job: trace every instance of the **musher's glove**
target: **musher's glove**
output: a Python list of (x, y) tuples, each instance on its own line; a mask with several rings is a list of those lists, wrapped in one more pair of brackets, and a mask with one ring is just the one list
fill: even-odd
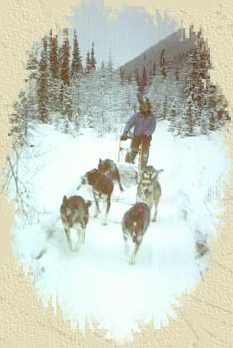
[(145, 134), (144, 136), (145, 140), (150, 141), (152, 140), (152, 136), (150, 135)]

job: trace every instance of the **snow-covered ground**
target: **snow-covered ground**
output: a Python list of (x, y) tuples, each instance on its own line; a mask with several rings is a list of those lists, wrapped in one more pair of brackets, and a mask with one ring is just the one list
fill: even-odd
[[(116, 184), (107, 227), (103, 226), (100, 219), (94, 219), (94, 203), (91, 208), (91, 218), (87, 227), (86, 242), (78, 253), (69, 250), (59, 216), (59, 209), (64, 195), (77, 194), (76, 189), (80, 176), (88, 170), (96, 167), (99, 159), (111, 158), (117, 160), (118, 142), (116, 137), (110, 134), (103, 138), (98, 137), (90, 129), (75, 138), (70, 135), (60, 133), (51, 126), (39, 125), (31, 132), (29, 143), (35, 146), (26, 149), (22, 155), (19, 166), (20, 177), (28, 189), (30, 203), (40, 214), (33, 214), (29, 220), (17, 217), (13, 232), (13, 249), (16, 257), (25, 270), (31, 270), (33, 282), (44, 304), (48, 303), (52, 296), (52, 301), (60, 306), (64, 314), (64, 318), (83, 329), (89, 323), (98, 322), (100, 326), (106, 329), (108, 335), (118, 339), (129, 339), (133, 330), (139, 330), (138, 322), (153, 322), (156, 329), (168, 323), (168, 317), (175, 317), (174, 307), (181, 295), (190, 292), (201, 280), (200, 271), (207, 267), (207, 259), (203, 258), (197, 262), (195, 250), (195, 239), (200, 236), (207, 236), (210, 241), (215, 237), (216, 226), (219, 221), (218, 216), (221, 211), (221, 201), (224, 184), (227, 179), (230, 164), (227, 149), (221, 133), (216, 133), (209, 136), (190, 137), (181, 139), (167, 132), (167, 122), (158, 123), (151, 148), (150, 162), (155, 168), (164, 170), (160, 177), (162, 192), (158, 213), (158, 221), (151, 224), (145, 236), (136, 261), (136, 265), (130, 266), (125, 258), (121, 226), (121, 220), (124, 213), (135, 201), (136, 187), (132, 186), (121, 193)], [(79, 194), (92, 199), (88, 191), (82, 189)], [(41, 250), (47, 250), (40, 259), (35, 260)]]

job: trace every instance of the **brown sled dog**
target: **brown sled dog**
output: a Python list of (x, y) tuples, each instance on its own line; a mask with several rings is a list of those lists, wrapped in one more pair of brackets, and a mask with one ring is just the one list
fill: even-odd
[(117, 166), (113, 160), (109, 159), (104, 159), (106, 160), (99, 159), (98, 169), (100, 172), (101, 173), (109, 177), (113, 181), (119, 182), (118, 183), (119, 187), (122, 192), (123, 190), (123, 188), (121, 182), (120, 174)]
[(128, 247), (127, 243), (129, 238), (131, 239), (134, 245), (134, 250), (129, 260), (129, 264), (135, 264), (135, 258), (143, 239), (143, 237), (149, 225), (150, 221), (150, 209), (147, 204), (143, 203), (136, 203), (124, 214), (122, 222), (122, 226), (123, 236), (125, 243), (125, 250), (128, 255)]
[(111, 198), (114, 186), (113, 181), (109, 177), (105, 175), (100, 173), (101, 172), (97, 169), (92, 169), (94, 170), (89, 171), (83, 176), (81, 178), (81, 183), (77, 188), (78, 191), (82, 185), (87, 185), (91, 186), (94, 199), (96, 207), (96, 212), (95, 217), (99, 216), (100, 210), (99, 202), (101, 198), (102, 199), (106, 201), (106, 207), (105, 216), (103, 224), (107, 224), (107, 218), (111, 205)]
[(159, 202), (161, 195), (161, 188), (160, 184), (158, 180), (158, 176), (162, 171), (163, 173), (163, 169), (159, 170), (156, 170), (153, 166), (149, 165), (151, 166), (146, 166), (142, 173), (139, 184), (138, 183), (137, 194), (137, 202), (143, 202), (147, 204), (152, 211), (153, 205), (154, 207), (154, 214), (152, 220), (152, 221), (156, 221), (157, 217), (157, 210)]
[(77, 231), (78, 237), (79, 238), (78, 245), (78, 249), (85, 240), (86, 227), (89, 220), (89, 208), (91, 204), (91, 201), (86, 201), (80, 196), (72, 196), (68, 198), (64, 195), (62, 204), (60, 208), (60, 214), (64, 229), (70, 247), (72, 250), (72, 242), (70, 237), (71, 229), (72, 228)]

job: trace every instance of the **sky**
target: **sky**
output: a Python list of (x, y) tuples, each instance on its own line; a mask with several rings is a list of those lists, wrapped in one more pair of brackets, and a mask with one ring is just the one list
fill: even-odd
[(74, 9), (73, 14), (68, 20), (72, 27), (76, 29), (79, 36), (79, 41), (82, 55), (85, 60), (86, 54), (94, 40), (97, 59), (99, 64), (103, 61), (108, 61), (110, 54), (112, 58), (114, 66), (118, 67), (123, 64), (134, 58), (145, 50), (176, 30), (177, 26), (175, 20), (167, 15), (160, 15), (159, 10), (152, 15), (146, 11), (143, 7), (134, 7), (126, 6), (120, 10), (116, 11), (109, 7), (105, 6), (103, 0), (83, 0), (80, 6)]

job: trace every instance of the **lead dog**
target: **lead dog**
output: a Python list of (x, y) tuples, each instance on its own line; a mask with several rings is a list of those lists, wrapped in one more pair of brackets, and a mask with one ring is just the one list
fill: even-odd
[(161, 195), (161, 188), (160, 184), (158, 180), (158, 177), (161, 172), (163, 172), (163, 169), (159, 170), (156, 170), (153, 166), (149, 165), (151, 166), (146, 166), (142, 173), (138, 186), (137, 191), (137, 202), (143, 202), (147, 204), (152, 211), (153, 205), (154, 207), (154, 214), (152, 220), (152, 221), (156, 221), (157, 217), (157, 210), (159, 202)]
[(106, 200), (107, 205), (106, 206), (105, 216), (104, 220), (104, 224), (108, 223), (107, 222), (107, 218), (111, 205), (111, 197), (113, 190), (114, 187), (113, 182), (110, 178), (105, 175), (100, 173), (101, 172), (97, 169), (92, 169), (94, 170), (89, 171), (83, 176), (81, 178), (81, 183), (82, 184), (77, 187), (77, 191), (82, 185), (89, 185), (91, 186), (94, 199), (96, 207), (96, 212), (95, 216), (97, 217), (100, 213), (99, 200), (102, 199)]
[(123, 191), (123, 188), (121, 183), (120, 174), (117, 166), (113, 160), (109, 159), (104, 159), (106, 160), (99, 159), (98, 169), (100, 172), (101, 173), (107, 176), (113, 180), (113, 181), (117, 181), (119, 186), (120, 190)]
[(150, 221), (150, 209), (147, 204), (143, 203), (136, 203), (124, 214), (122, 222), (122, 226), (123, 236), (125, 243), (125, 250), (128, 255), (128, 244), (127, 244), (129, 237), (132, 241), (134, 246), (134, 250), (129, 260), (129, 264), (135, 264), (135, 258), (143, 239), (143, 237), (149, 225)]
[(86, 227), (89, 220), (89, 208), (91, 204), (91, 201), (86, 201), (80, 196), (72, 196), (68, 198), (65, 195), (63, 198), (62, 204), (60, 208), (60, 214), (64, 229), (70, 247), (72, 250), (72, 242), (70, 237), (71, 229), (73, 229), (77, 231), (79, 241), (78, 242), (78, 248), (83, 242), (84, 244), (85, 239)]

